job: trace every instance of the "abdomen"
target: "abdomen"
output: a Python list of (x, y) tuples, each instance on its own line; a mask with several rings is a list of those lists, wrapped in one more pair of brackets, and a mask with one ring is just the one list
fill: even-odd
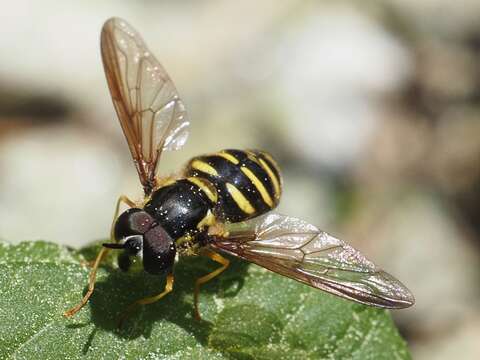
[(186, 168), (185, 175), (189, 177), (195, 177), (206, 180), (213, 185), (219, 198), (214, 206), (213, 211), (216, 218), (228, 222), (240, 222), (261, 215), (273, 209), (278, 205), (281, 194), (281, 178), (278, 166), (271, 156), (267, 153), (259, 151), (223, 150), (214, 154), (201, 156), (191, 159)]

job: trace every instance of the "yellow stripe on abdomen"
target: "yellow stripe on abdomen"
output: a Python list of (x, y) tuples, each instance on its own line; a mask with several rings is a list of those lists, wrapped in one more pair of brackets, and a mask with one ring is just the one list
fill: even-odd
[(214, 203), (217, 203), (218, 199), (218, 195), (216, 190), (211, 184), (210, 187), (208, 181), (198, 177), (190, 177), (186, 179), (194, 184), (198, 186), (203, 193)]
[(253, 215), (256, 211), (255, 209), (250, 202), (242, 193), (239, 189), (232, 184), (227, 182), (226, 185), (227, 190), (234, 201), (241, 210), (245, 213), (249, 215)]
[(262, 168), (265, 170), (273, 185), (275, 194), (275, 199), (278, 201), (280, 199), (281, 193), (281, 187), (279, 179), (277, 177), (269, 166), (263, 159), (259, 158), (259, 162)]
[(229, 153), (225, 151), (221, 151), (215, 154), (215, 155), (219, 156), (236, 165), (240, 164), (239, 163), (239, 161), (236, 157)]
[(207, 174), (217, 177), (218, 173), (216, 169), (207, 163), (203, 161), (196, 159), (191, 162), (190, 166), (194, 169)]
[(241, 171), (246, 175), (260, 194), (264, 202), (271, 208), (273, 207), (273, 201), (270, 195), (263, 184), (258, 178), (251, 170), (246, 167), (242, 166), (244, 167), (241, 167)]

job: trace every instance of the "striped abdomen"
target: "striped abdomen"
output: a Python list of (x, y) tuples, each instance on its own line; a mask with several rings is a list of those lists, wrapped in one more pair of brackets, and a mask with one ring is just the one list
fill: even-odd
[(186, 176), (195, 177), (206, 180), (213, 185), (218, 196), (218, 200), (215, 205), (213, 211), (217, 219), (230, 222), (238, 222), (258, 216), (273, 209), (278, 205), (281, 194), (281, 179), (278, 167), (276, 163), (269, 154), (259, 151), (223, 150), (217, 153), (193, 158), (188, 164), (186, 170)]

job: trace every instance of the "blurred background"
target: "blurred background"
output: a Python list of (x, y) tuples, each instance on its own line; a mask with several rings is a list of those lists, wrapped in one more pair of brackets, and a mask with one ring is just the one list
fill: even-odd
[(13, 242), (44, 239), (76, 247), (108, 236), (115, 202), (120, 193), (141, 198), (141, 188), (109, 96), (98, 49), (101, 25), (110, 16), (121, 16), (137, 28), (174, 80), (187, 108), (192, 123), (189, 141), (183, 150), (165, 155), (161, 165), (162, 174), (177, 170), (192, 156), (225, 148), (262, 148), (274, 154), (284, 171), (284, 196), (280, 211), (306, 220), (351, 243), (405, 283), (418, 298), (414, 308), (393, 313), (402, 334), (407, 337), (414, 359), (477, 359), (480, 355), (480, 74), (480, 2), (474, 0), (450, 1), (280, 1), (130, 1), (74, 2), (55, 0), (34, 1), (17, 0), (4, 7), (0, 16), (0, 232), (0, 238)]

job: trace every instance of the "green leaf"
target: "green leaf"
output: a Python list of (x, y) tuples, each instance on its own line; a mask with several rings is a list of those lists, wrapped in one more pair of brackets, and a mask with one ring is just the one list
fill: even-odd
[(117, 327), (118, 317), (127, 306), (137, 299), (159, 293), (163, 290), (165, 279), (143, 273), (125, 274), (117, 269), (113, 257), (108, 259), (99, 271), (95, 291), (88, 305), (71, 319), (63, 318), (62, 313), (77, 303), (86, 289), (89, 270), (84, 263), (93, 259), (98, 246), (76, 251), (47, 242), (29, 242), (16, 245), (0, 244), (0, 285), (3, 293), (0, 299), (0, 359), (116, 359), (120, 358), (131, 359), (410, 359), (405, 343), (398, 333), (388, 312), (345, 301), (233, 258), (232, 264), (226, 272), (202, 288), (200, 299), (201, 322), (192, 318), (194, 280), (216, 268), (216, 264), (204, 258), (188, 258), (176, 265), (174, 291), (157, 303), (140, 307), (131, 314), (120, 331)]

